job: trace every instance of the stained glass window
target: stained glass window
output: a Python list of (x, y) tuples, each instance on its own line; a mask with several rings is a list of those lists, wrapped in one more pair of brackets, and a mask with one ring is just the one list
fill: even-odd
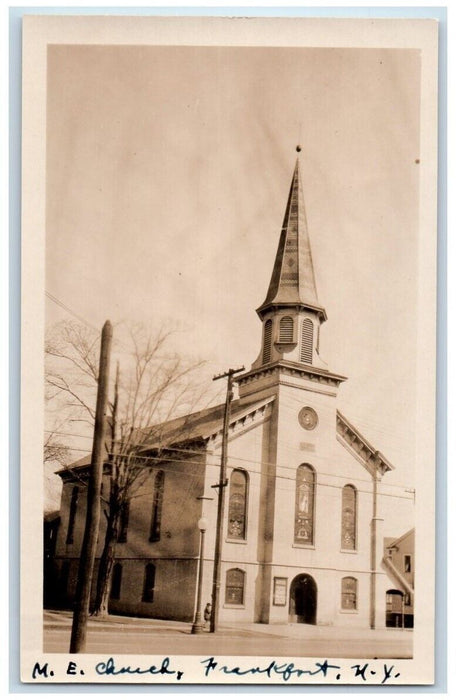
[(247, 473), (243, 470), (234, 469), (230, 479), (230, 488), (228, 518), (228, 537), (235, 539), (246, 539), (246, 521), (247, 499)]
[(227, 571), (226, 576), (226, 586), (225, 603), (235, 605), (244, 605), (244, 590), (245, 574), (242, 570), (235, 568)]
[(341, 535), (341, 549), (353, 550), (356, 549), (356, 509), (357, 505), (356, 490), (352, 485), (345, 485), (342, 491), (342, 512)]
[(154, 491), (152, 507), (151, 527), (150, 530), (149, 541), (153, 542), (161, 540), (160, 539), (161, 520), (164, 488), (164, 471), (159, 471), (156, 475), (154, 485)]
[(342, 579), (341, 596), (341, 608), (344, 610), (357, 610), (357, 580), (352, 577), (345, 577)]
[(297, 469), (296, 486), (295, 513), (295, 530), (294, 539), (295, 543), (313, 544), (314, 538), (314, 512), (315, 490), (315, 473), (313, 468), (308, 465), (302, 465)]

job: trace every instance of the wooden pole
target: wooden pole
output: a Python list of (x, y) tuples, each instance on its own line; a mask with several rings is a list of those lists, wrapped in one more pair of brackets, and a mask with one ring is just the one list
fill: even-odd
[(101, 507), (100, 499), (103, 470), (105, 428), (109, 377), (109, 368), (112, 334), (112, 326), (110, 321), (106, 321), (103, 327), (101, 341), (98, 384), (96, 409), (91, 468), (87, 492), (87, 509), (84, 536), (80, 556), (78, 575), (70, 645), (70, 653), (77, 653), (84, 652), (86, 643), (87, 623), (89, 612), (90, 598), (100, 519)]
[(224, 415), (219, 485), (214, 485), (219, 488), (218, 499), (216, 533), (212, 593), (212, 606), (210, 626), (210, 632), (215, 632), (218, 626), (220, 583), (221, 553), (221, 547), (223, 531), (224, 505), (224, 489), (227, 484), (226, 475), (228, 444), (228, 432), (229, 428), (231, 403), (233, 398), (233, 378), (234, 374), (244, 371), (244, 367), (237, 369), (230, 369), (226, 372), (216, 376), (212, 379), (216, 380), (224, 377), (228, 377)]

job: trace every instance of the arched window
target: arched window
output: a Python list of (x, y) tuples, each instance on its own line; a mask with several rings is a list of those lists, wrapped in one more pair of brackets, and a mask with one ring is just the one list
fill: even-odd
[(120, 598), (121, 587), (122, 575), (122, 564), (118, 563), (115, 563), (113, 569), (111, 588), (110, 594), (110, 598), (114, 600), (119, 600)]
[(165, 476), (164, 471), (161, 470), (157, 472), (155, 477), (154, 490), (152, 508), (151, 526), (150, 529), (149, 541), (155, 542), (160, 540), (162, 510), (164, 487), (164, 480)]
[(295, 532), (294, 539), (295, 543), (313, 544), (314, 540), (314, 515), (315, 493), (315, 470), (309, 465), (302, 465), (297, 468), (296, 483), (295, 510)]
[(247, 484), (248, 478), (247, 474), (244, 470), (234, 469), (231, 475), (230, 482), (229, 504), (228, 513), (228, 529), (227, 533), (229, 538), (245, 540), (246, 536), (247, 495)]
[(263, 364), (267, 364), (271, 361), (272, 331), (272, 320), (270, 319), (265, 322), (264, 328), (264, 333), (263, 356)]
[(300, 360), (302, 363), (312, 364), (313, 356), (313, 322), (307, 318), (303, 320), (301, 331), (301, 337)]
[(245, 574), (241, 569), (235, 568), (227, 571), (226, 576), (226, 583), (225, 604), (236, 605), (244, 605)]
[(344, 610), (357, 610), (357, 579), (350, 577), (343, 577), (341, 584), (341, 608)]
[(352, 550), (356, 549), (356, 541), (357, 499), (357, 495), (355, 487), (351, 485), (347, 485), (343, 487), (342, 494), (342, 511), (341, 534), (341, 549)]
[(279, 330), (279, 343), (293, 343), (294, 337), (294, 327), (293, 318), (289, 316), (285, 316), (280, 319)]
[(66, 544), (72, 544), (74, 540), (74, 529), (78, 502), (79, 490), (78, 486), (74, 486), (72, 490), (70, 505), (69, 514), (68, 529), (67, 533)]
[(123, 543), (127, 541), (127, 536), (129, 520), (130, 504), (129, 498), (122, 503), (120, 511), (119, 523), (119, 527), (118, 542)]
[(148, 563), (145, 568), (144, 582), (142, 600), (145, 602), (153, 602), (154, 597), (155, 585), (155, 577), (156, 569), (154, 563)]

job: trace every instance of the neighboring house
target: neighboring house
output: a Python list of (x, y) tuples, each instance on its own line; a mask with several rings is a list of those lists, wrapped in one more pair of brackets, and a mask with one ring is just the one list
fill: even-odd
[(415, 562), (415, 530), (411, 529), (399, 538), (384, 538), (384, 565), (394, 585), (386, 592), (386, 627), (413, 627), (414, 621), (414, 584)]
[[(320, 327), (327, 315), (318, 298), (297, 161), (293, 176), (276, 258), (267, 295), (257, 312), (263, 328), (260, 352), (250, 370), (237, 377), (238, 397), (232, 404), (228, 441), (228, 464), (223, 531), (219, 620), (377, 627), (385, 626), (385, 600), (392, 583), (383, 562), (383, 514), (377, 508), (379, 483), (394, 467), (374, 448), (337, 408), (338, 387), (346, 378), (329, 370), (320, 356)], [(208, 523), (204, 552), (203, 605), (211, 600), (217, 505), (224, 405), (219, 405), (159, 426), (158, 438), (141, 447), (151, 469), (125, 508), (114, 568), (110, 607), (113, 612), (190, 621), (194, 615), (199, 549), (198, 520), (203, 514)], [(74, 595), (79, 554), (85, 519), (85, 489), (82, 483), (89, 467), (87, 459), (59, 472), (63, 482), (61, 521), (56, 552), (62, 590), (69, 605)], [(99, 535), (98, 557), (102, 549), (104, 530)]]

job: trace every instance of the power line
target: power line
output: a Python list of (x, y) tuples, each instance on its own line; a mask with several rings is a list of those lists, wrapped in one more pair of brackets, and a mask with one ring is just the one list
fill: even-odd
[[(99, 335), (99, 330), (92, 324), (62, 301), (46, 290), (45, 295), (52, 301), (85, 325), (93, 330)], [(359, 416), (355, 416), (356, 422), (360, 423), (368, 429), (372, 430), (379, 434), (391, 439), (392, 438), (401, 440), (401, 434), (386, 430), (376, 423), (367, 421)], [(130, 350), (125, 343), (117, 338), (115, 342), (117, 343), (130, 354)], [(157, 360), (167, 360), (176, 359), (173, 355), (156, 357)], [(302, 401), (293, 397), (289, 397), (292, 402), (299, 405), (302, 405)], [(407, 449), (396, 446), (393, 448), (397, 451), (407, 452)], [(212, 362), (208, 362), (208, 364), (219, 364)]]
[[(380, 428), (380, 424), (366, 420), (357, 416), (350, 412), (350, 416), (356, 424), (362, 424), (367, 429), (386, 437), (388, 440), (399, 440), (404, 441), (403, 436), (399, 433), (385, 429), (384, 426)], [(304, 405), (303, 399), (287, 396), (284, 405), (288, 405), (289, 408), (293, 408), (291, 402), (300, 406)], [(400, 451), (408, 451), (404, 448), (402, 449), (394, 444), (394, 449)], [(290, 403), (286, 404), (289, 398)]]
[[(96, 332), (99, 336), (101, 332), (95, 326), (85, 319), (79, 314), (69, 307), (56, 297), (47, 291), (45, 291), (45, 295), (52, 301), (70, 314), (82, 323)], [(118, 338), (114, 338), (114, 343), (124, 349), (128, 355), (131, 355), (132, 349), (128, 347), (126, 343)], [(180, 356), (176, 353), (175, 355), (158, 355), (154, 358), (161, 361), (166, 360), (168, 361), (176, 359)], [(209, 360), (205, 360), (202, 366), (207, 364), (220, 366), (220, 362), (217, 362)], [(115, 328), (118, 324), (114, 324)], [(118, 349), (115, 350), (118, 354)]]
[[(281, 469), (295, 471), (296, 467), (288, 465), (277, 464), (274, 462), (270, 462), (239, 457), (230, 457), (230, 461), (243, 462), (263, 466), (272, 466)], [(186, 448), (169, 447), (165, 446), (161, 449), (166, 452), (176, 452), (180, 454), (187, 454), (191, 455), (204, 454), (206, 450), (191, 450)], [(91, 439), (90, 437), (76, 434), (56, 431), (45, 430), (44, 432), (58, 435), (82, 438), (83, 439)], [(336, 474), (318, 471), (322, 475), (334, 477), (346, 480), (354, 479), (352, 475)], [(173, 461), (173, 458), (154, 457), (150, 457), (139, 455), (134, 456), (139, 460), (154, 460)], [(408, 484), (387, 484), (391, 488), (413, 488)], [(371, 483), (370, 479), (356, 477), (357, 482)], [(135, 447), (142, 446), (146, 446), (151, 443), (135, 443)], [(77, 451), (86, 452), (88, 451), (81, 448), (72, 448), (69, 448)], [(132, 454), (124, 453), (115, 453), (121, 456), (132, 456)], [(185, 461), (189, 464), (200, 464), (199, 462)], [(252, 470), (252, 473), (259, 473)]]
[[(174, 458), (154, 457), (140, 457), (139, 460), (142, 464), (131, 465), (131, 469), (140, 470), (154, 468), (151, 466), (146, 466), (151, 463), (155, 466), (159, 466), (162, 464), (177, 465), (178, 461)], [(205, 466), (199, 462), (185, 459), (180, 463), (183, 465), (189, 465), (201, 467), (204, 466), (215, 470), (219, 470), (219, 464), (207, 462)], [(340, 477), (340, 475), (321, 472), (317, 471), (317, 475), (342, 478), (346, 481), (354, 482), (361, 481), (352, 477)], [(386, 497), (397, 498), (412, 501), (412, 497), (403, 496), (384, 492), (378, 492), (378, 495)], [(318, 485), (342, 490), (344, 485), (331, 484), (317, 480), (314, 484)], [(278, 480), (289, 481), (295, 483), (297, 479), (293, 476), (288, 476), (276, 474), (275, 479)], [(80, 480), (81, 480), (76, 470), (82, 469), (83, 464), (78, 467), (71, 468), (71, 466), (63, 468)], [(185, 470), (185, 477), (196, 477), (201, 475), (201, 472)], [(182, 475), (182, 470), (176, 468), (171, 470), (168, 465), (167, 472)], [(358, 493), (372, 494), (371, 490), (357, 488)], [(131, 458), (132, 454), (116, 453), (116, 457), (124, 457)], [(247, 473), (262, 475), (262, 471), (251, 469)], [(238, 465), (231, 463), (227, 466), (233, 470), (239, 468)], [(394, 485), (385, 485), (390, 488), (399, 488)], [(73, 448), (77, 451), (86, 451), (79, 448)]]
[(100, 331), (93, 325), (69, 307), (56, 297), (49, 292), (45, 290), (45, 295), (52, 301), (85, 325), (89, 327), (100, 335)]

